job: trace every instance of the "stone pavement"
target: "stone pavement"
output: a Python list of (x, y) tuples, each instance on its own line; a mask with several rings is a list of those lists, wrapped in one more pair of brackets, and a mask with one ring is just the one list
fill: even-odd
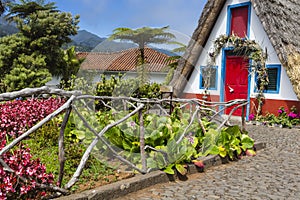
[(291, 129), (271, 128), (260, 126), (247, 125), (247, 129), (252, 137), (257, 141), (266, 142), (268, 146), (264, 149), (259, 151), (256, 157), (245, 157), (237, 162), (232, 162), (227, 164), (209, 168), (203, 173), (194, 174), (189, 176), (187, 181), (182, 181), (172, 182), (165, 184), (159, 184), (124, 196), (118, 199), (129, 200), (133, 199), (144, 200), (154, 200), (158, 199), (163, 200), (200, 200), (204, 199), (211, 200), (217, 199), (234, 200), (238, 199), (247, 200), (265, 200), (269, 199), (300, 200), (300, 131), (297, 129)]

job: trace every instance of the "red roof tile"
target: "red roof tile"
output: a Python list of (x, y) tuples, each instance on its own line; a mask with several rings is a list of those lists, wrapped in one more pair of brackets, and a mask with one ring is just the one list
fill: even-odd
[[(110, 53), (96, 52), (81, 52), (77, 54), (78, 58), (85, 58), (84, 62), (81, 65), (81, 69), (90, 69), (104, 71), (135, 71), (137, 64), (137, 59), (140, 53), (137, 47), (132, 49), (125, 50), (123, 51)], [(145, 48), (145, 55), (147, 70), (151, 72), (157, 72), (165, 70), (166, 66), (174, 61), (168, 60), (169, 56), (150, 48)]]

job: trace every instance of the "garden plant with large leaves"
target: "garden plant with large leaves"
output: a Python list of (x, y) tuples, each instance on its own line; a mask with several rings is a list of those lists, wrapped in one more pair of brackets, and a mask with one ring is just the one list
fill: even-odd
[[(176, 107), (170, 116), (160, 116), (156, 114), (145, 113), (143, 119), (145, 135), (145, 147), (147, 154), (147, 169), (161, 169), (170, 174), (174, 174), (176, 170), (180, 173), (184, 175), (187, 171), (184, 164), (190, 163), (199, 157), (210, 155), (219, 155), (222, 157), (228, 157), (232, 160), (241, 156), (246, 153), (254, 154), (253, 147), (254, 143), (253, 139), (248, 136), (247, 133), (240, 130), (239, 126), (234, 126), (226, 127), (218, 131), (216, 129), (217, 125), (205, 118), (200, 119), (205, 131), (197, 119), (191, 120), (191, 116), (190, 112), (186, 112)], [(108, 130), (104, 135), (107, 141), (125, 158), (137, 166), (141, 168), (140, 141), (140, 122), (137, 114), (129, 118), (124, 122)], [(86, 118), (94, 129), (99, 132), (107, 125), (115, 122), (125, 116), (127, 112), (114, 110), (98, 111), (96, 115), (92, 115), (87, 111), (82, 110), (81, 112)], [(86, 144), (90, 144), (96, 136), (81, 123), (77, 123), (76, 129), (73, 130), (73, 133)], [(95, 154), (104, 153), (108, 156), (111, 155), (104, 143), (99, 141), (95, 149)], [(180, 139), (184, 135), (184, 137)]]

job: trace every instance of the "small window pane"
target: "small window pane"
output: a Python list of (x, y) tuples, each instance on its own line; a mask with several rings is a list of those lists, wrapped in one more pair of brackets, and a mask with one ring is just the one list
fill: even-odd
[(201, 69), (200, 84), (200, 88), (203, 89), (207, 88), (208, 89), (216, 89), (217, 77), (217, 68), (216, 66), (212, 67), (208, 67), (204, 66), (199, 69)]
[[(267, 93), (277, 93), (279, 92), (280, 80), (280, 65), (267, 65), (267, 71), (269, 82), (267, 86), (265, 88), (264, 92)], [(256, 76), (257, 83), (257, 88), (260, 88), (260, 82), (259, 79), (258, 81)]]
[(267, 72), (269, 80), (269, 84), (266, 86), (266, 90), (273, 91), (277, 91), (277, 82), (278, 72), (278, 68), (269, 68)]

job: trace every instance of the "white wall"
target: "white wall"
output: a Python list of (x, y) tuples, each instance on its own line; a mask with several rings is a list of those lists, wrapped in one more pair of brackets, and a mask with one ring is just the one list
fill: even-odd
[[(200, 66), (206, 66), (208, 61), (207, 59), (208, 53), (213, 51), (213, 41), (221, 35), (226, 34), (227, 22), (227, 9), (228, 5), (230, 5), (242, 3), (249, 2), (249, 0), (228, 0), (223, 8), (215, 25), (209, 37), (208, 41), (204, 47), (204, 49), (199, 58), (196, 66), (184, 90), (185, 93), (189, 93), (200, 94), (204, 92), (204, 90), (200, 89)], [(257, 41), (263, 49), (267, 48), (268, 54), (268, 59), (266, 64), (280, 64), (278, 57), (267, 36), (260, 21), (259, 20), (253, 8), (251, 9), (250, 39)], [(281, 78), (280, 82), (281, 84), (279, 94), (265, 94), (265, 97), (269, 99), (276, 99), (297, 100), (297, 97), (294, 92), (285, 70), (282, 66), (281, 71)], [(219, 54), (216, 60), (216, 64), (218, 67), (218, 77), (217, 90), (211, 90), (209, 91), (211, 95), (220, 95), (220, 91), (221, 83), (220, 77), (222, 76), (221, 71), (221, 63), (222, 53)], [(255, 98), (254, 87), (254, 74), (252, 74), (251, 81), (250, 96)]]
[[(167, 74), (167, 72), (150, 72), (149, 74), (150, 82), (163, 83)], [(135, 72), (110, 72), (106, 71), (105, 74), (106, 78), (108, 79), (113, 75), (117, 78), (119, 73), (124, 74), (123, 79), (137, 78), (137, 73)], [(93, 78), (93, 83), (96, 83), (100, 81), (101, 79), (101, 74), (103, 74), (103, 72), (100, 72), (94, 71), (93, 77), (91, 77), (89, 78)]]
[[(157, 83), (163, 83), (167, 74), (167, 72), (152, 72), (150, 73), (149, 74), (150, 82), (152, 83), (156, 82)], [(56, 88), (58, 87), (60, 82), (60, 78), (54, 77), (52, 77), (52, 80), (46, 83), (46, 86), (53, 87), (51, 88)], [(93, 77), (85, 77), (89, 80), (92, 79), (93, 83), (96, 83), (100, 81), (102, 72), (99, 72), (95, 71), (93, 75)], [(137, 77), (137, 73), (135, 72), (127, 72), (124, 74), (126, 75), (121, 78), (127, 79), (131, 78), (135, 78)], [(116, 77), (118, 77), (119, 72), (106, 72), (105, 74), (107, 79), (109, 79), (111, 75), (114, 75)]]

